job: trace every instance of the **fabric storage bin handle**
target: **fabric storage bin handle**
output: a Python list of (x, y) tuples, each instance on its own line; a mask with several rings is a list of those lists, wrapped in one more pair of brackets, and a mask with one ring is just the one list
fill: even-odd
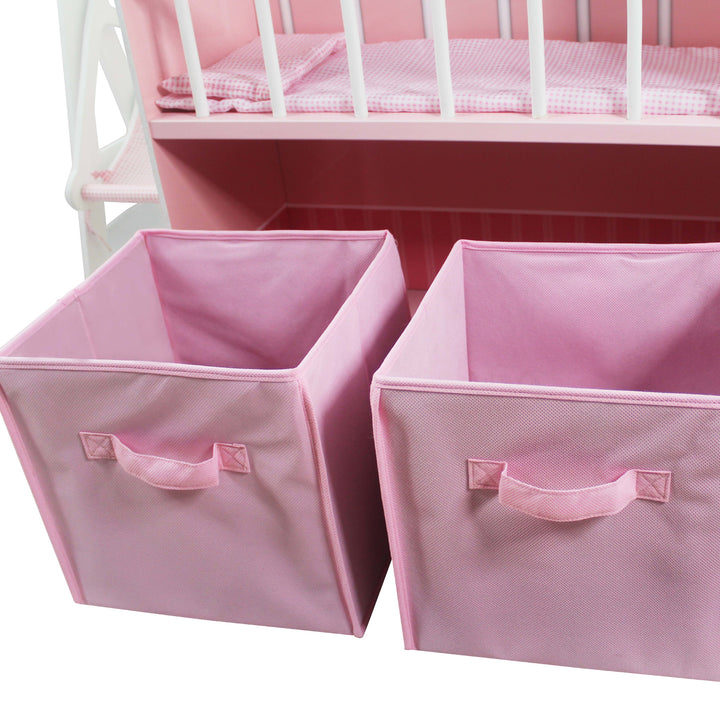
[(197, 463), (190, 463), (179, 460), (137, 453), (124, 444), (115, 434), (81, 432), (80, 436), (87, 460), (109, 460), (116, 461), (129, 474), (154, 487), (175, 490), (196, 490), (219, 486), (219, 471), (224, 470), (237, 473), (250, 473), (249, 460), (246, 447), (240, 444), (226, 443), (214, 443), (213, 453), (210, 459)]
[(652, 470), (628, 470), (614, 481), (606, 484), (570, 490), (556, 490), (540, 488), (520, 481), (508, 475), (508, 464), (504, 462), (468, 459), (469, 490), (498, 490), (500, 503), (531, 516), (557, 522), (569, 522), (619, 513), (635, 499), (668, 502), (670, 493), (671, 472)]

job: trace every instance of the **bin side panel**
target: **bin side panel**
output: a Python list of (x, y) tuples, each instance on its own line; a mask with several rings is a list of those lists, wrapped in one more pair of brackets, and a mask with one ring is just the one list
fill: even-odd
[(616, 246), (497, 245), (465, 243), (463, 248), (466, 292), (469, 374), (471, 381), (676, 393), (719, 394), (717, 329), (720, 324), (720, 296), (718, 289), (720, 254), (715, 246), (695, 245), (636, 249)]
[(301, 369), (318, 436), (318, 440), (329, 488), (329, 532), (335, 536), (340, 554), (340, 573), (345, 572), (349, 581), (350, 603), (358, 636), (364, 631), (388, 566), (389, 552), (377, 478), (377, 468), (373, 444), (369, 394), (371, 377), (408, 322), (409, 312), (400, 262), (393, 242), (389, 242), (374, 265)]
[[(717, 519), (720, 502), (720, 457), (716, 440), (720, 427), (720, 410), (701, 408), (386, 389), (380, 392), (379, 413), (386, 442), (381, 461), (384, 499), (393, 505), (386, 508), (396, 564), (407, 644), (422, 649), (555, 664), (720, 680), (720, 524)], [(468, 489), (467, 459), (507, 462), (511, 477), (546, 489), (569, 490), (612, 482), (628, 469), (663, 470), (672, 472), (671, 495), (667, 504), (637, 499), (616, 515), (562, 523), (535, 518), (499, 504), (497, 491)]]
[(148, 239), (148, 246), (169, 334), (178, 362), (226, 367), (275, 369), (296, 367), (325, 329), (371, 262), (378, 244), (378, 238), (348, 240), (348, 236), (311, 235), (291, 232), (280, 236), (230, 235), (215, 237), (202, 234), (179, 236), (173, 233), (155, 232)]
[[(0, 382), (32, 462), (33, 474), (28, 480), (44, 494), (87, 602), (91, 604), (185, 616), (347, 633), (351, 630), (339, 593), (327, 545), (318, 497), (316, 473), (299, 388), (295, 381), (242, 381), (156, 375), (131, 372), (57, 370), (2, 367)], [(135, 452), (196, 463), (210, 458), (214, 442), (245, 444), (249, 455), (250, 474), (220, 471), (219, 486), (193, 492), (155, 488), (126, 473), (114, 460), (86, 460), (78, 432), (114, 433)]]

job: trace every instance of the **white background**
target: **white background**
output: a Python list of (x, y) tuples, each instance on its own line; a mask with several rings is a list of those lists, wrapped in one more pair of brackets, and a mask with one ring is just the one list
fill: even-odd
[[(336, 718), (372, 717), (461, 718), (712, 718), (720, 716), (720, 684), (403, 651), (394, 584), (388, 578), (365, 639), (199, 621), (74, 605), (5, 429), (0, 426), (0, 566), (3, 576), (0, 602), (0, 718), (258, 718), (291, 717)], [(51, 0), (0, 4), (0, 61), (2, 69), (2, 229), (0, 233), (0, 345), (10, 338), (82, 279), (77, 216), (64, 202), (63, 189), (70, 161), (56, 6)]]

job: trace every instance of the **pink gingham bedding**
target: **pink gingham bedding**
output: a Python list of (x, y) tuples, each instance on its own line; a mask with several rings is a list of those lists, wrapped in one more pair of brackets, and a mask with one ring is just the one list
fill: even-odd
[[(260, 40), (256, 39), (237, 49), (204, 71), (203, 76), (207, 95), (212, 98), (224, 98), (243, 99), (254, 102), (269, 100), (269, 89)], [(301, 34), (276, 36), (276, 40), (284, 91), (288, 91), (296, 81), (303, 78), (320, 63), (337, 50), (343, 49), (345, 45), (344, 34)], [(192, 94), (188, 74), (166, 78), (160, 86), (168, 92), (187, 96)]]
[[(626, 110), (626, 46), (618, 43), (546, 41), (546, 55), (548, 111), (552, 113), (623, 114)], [(454, 39), (449, 42), (457, 112), (531, 112), (527, 40), (473, 39)], [(720, 115), (720, 47), (700, 48), (645, 46), (643, 50), (643, 112), (649, 115)], [(363, 61), (369, 108), (370, 112), (439, 112), (433, 43), (429, 40), (420, 39), (363, 45)], [(301, 77), (287, 70), (283, 74), (288, 112), (353, 112), (346, 54), (339, 43), (336, 50), (315, 64), (306, 64), (307, 72)], [(246, 94), (235, 94), (217, 99), (219, 85), (230, 86), (230, 78), (220, 82), (213, 72), (208, 88), (210, 111), (216, 113), (235, 111), (247, 113), (271, 112), (269, 99), (252, 99)], [(327, 47), (327, 36), (277, 36), (282, 68), (298, 68), (312, 45), (306, 38), (314, 38), (318, 46)], [(178, 91), (158, 99), (158, 106), (168, 110), (194, 110), (193, 102), (186, 84), (179, 95)], [(253, 41), (255, 49), (253, 72), (263, 74), (257, 41)], [(217, 65), (229, 62), (236, 52)]]

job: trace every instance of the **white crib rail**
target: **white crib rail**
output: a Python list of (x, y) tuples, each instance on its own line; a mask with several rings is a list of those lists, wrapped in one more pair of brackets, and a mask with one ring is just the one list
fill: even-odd
[(368, 109), (362, 62), (361, 48), (362, 42), (362, 23), (358, 0), (341, 0), (341, 9), (345, 35), (354, 111), (357, 118), (368, 118)]
[(642, 12), (642, 0), (627, 0), (627, 116), (629, 121), (640, 121), (642, 114), (642, 35), (643, 31)]
[(432, 6), (433, 0), (421, 0), (422, 14), (425, 37), (429, 39), (433, 38), (432, 17)]
[(512, 24), (510, 0), (497, 0), (498, 12), (498, 34), (501, 39), (512, 39)]
[(540, 118), (547, 115), (544, 36), (543, 11), (542, 0), (527, 0), (528, 28), (529, 44), (532, 114), (534, 118)]
[(672, 46), (672, 0), (658, 0), (658, 45)]
[(196, 116), (203, 118), (209, 116), (209, 110), (207, 96), (204, 85), (201, 66), (196, 42), (188, 0), (174, 0), (175, 9), (179, 27), (183, 49), (195, 108)]
[[(455, 116), (455, 104), (452, 84), (446, 0), (421, 0), (425, 37), (433, 38), (441, 115), (445, 119)], [(368, 110), (361, 51), (364, 32), (360, 0), (340, 0), (345, 34), (354, 110), (357, 118), (368, 118)], [(642, 0), (627, 0), (627, 118), (638, 122), (642, 116), (642, 43), (643, 29)], [(545, 43), (542, 0), (527, 0), (532, 116), (539, 119), (547, 114), (545, 62)], [(254, 0), (274, 117), (283, 117), (287, 115), (271, 11), (270, 0)], [(197, 117), (208, 117), (209, 109), (188, 0), (174, 0), (175, 8)], [(672, 45), (672, 0), (658, 0), (658, 45)], [(591, 37), (590, 0), (576, 0), (578, 42), (588, 42)], [(497, 0), (498, 18), (498, 33), (501, 38), (512, 38), (511, 8), (510, 0)], [(291, 0), (278, 0), (284, 33), (294, 33)]]
[(577, 38), (579, 42), (589, 42), (591, 38), (590, 0), (577, 0), (576, 6), (577, 8)]
[(454, 95), (452, 85), (447, 17), (445, 0), (432, 0), (432, 30), (435, 53), (437, 78), (440, 104), (441, 118), (448, 119), (454, 117), (455, 113)]
[(291, 0), (279, 0), (279, 1), (283, 32), (286, 34), (294, 34), (294, 22), (292, 13)]
[(268, 82), (271, 106), (274, 117), (282, 118), (287, 115), (279, 61), (270, 4), (270, 0), (255, 0), (255, 8), (263, 55)]

